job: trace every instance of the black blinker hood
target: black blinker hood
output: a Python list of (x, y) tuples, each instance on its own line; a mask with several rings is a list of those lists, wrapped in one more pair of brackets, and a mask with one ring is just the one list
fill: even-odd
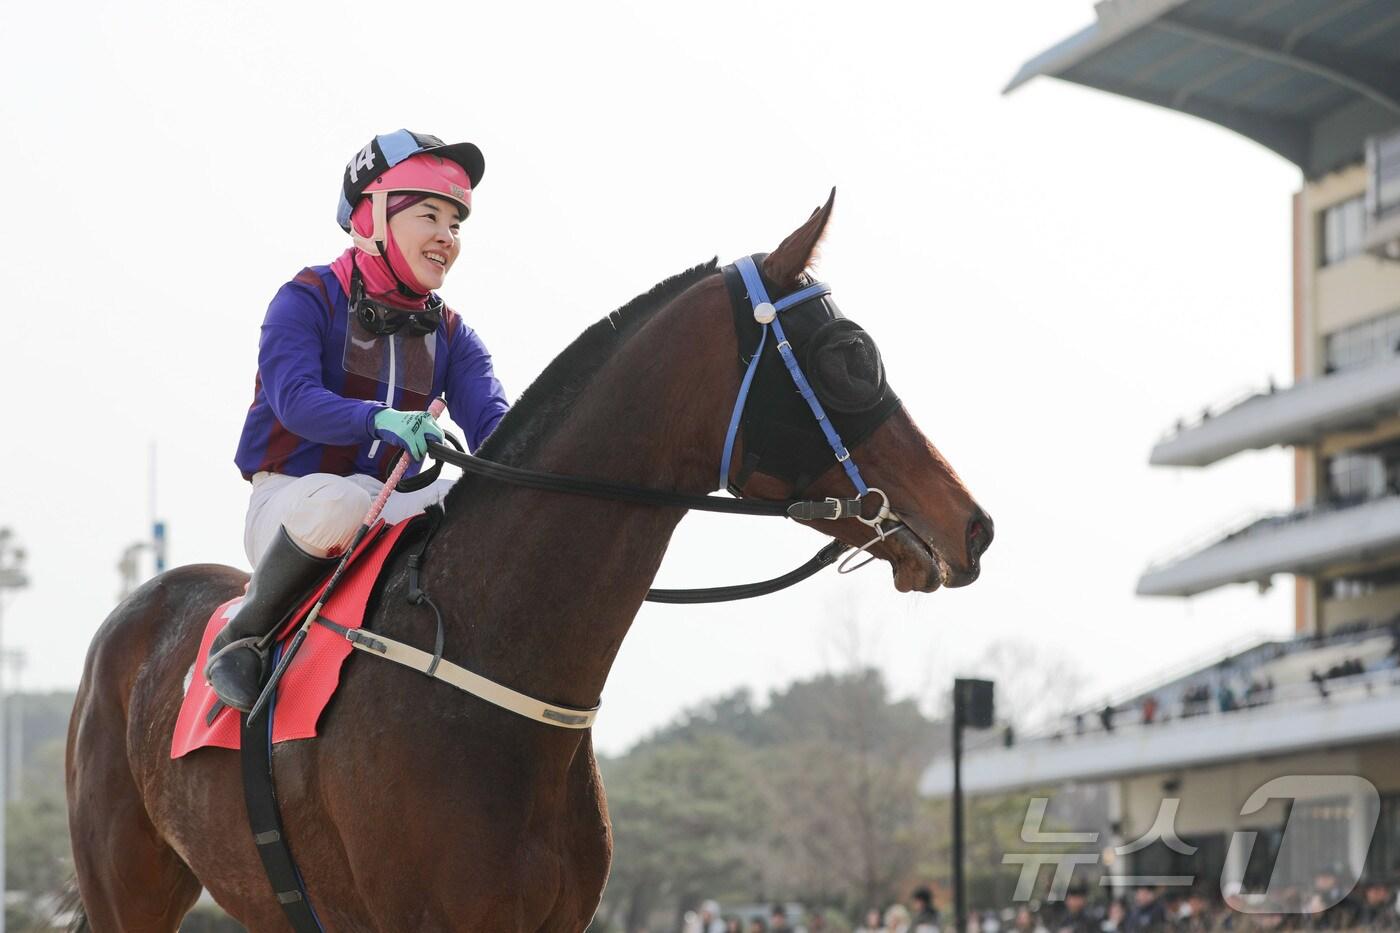
[[(832, 450), (776, 349), (776, 336), (768, 334), (741, 420), (744, 457), (730, 491), (743, 486), (752, 473), (759, 472), (792, 483), (797, 496), (815, 479), (837, 464)], [(783, 329), (810, 383), (814, 377), (805, 364), (811, 339), (821, 327), (835, 320), (846, 320), (829, 295), (809, 300), (780, 312)], [(877, 401), (861, 412), (842, 412), (822, 401), (829, 420), (851, 453), (900, 406), (898, 397), (882, 378)], [(722, 269), (733, 312), (739, 351), (738, 367), (746, 369), (762, 335), (762, 326), (754, 319), (753, 307), (738, 268), (731, 263)], [(773, 302), (783, 295), (762, 271), (765, 253), (752, 257)], [(812, 283), (805, 273), (800, 288)]]

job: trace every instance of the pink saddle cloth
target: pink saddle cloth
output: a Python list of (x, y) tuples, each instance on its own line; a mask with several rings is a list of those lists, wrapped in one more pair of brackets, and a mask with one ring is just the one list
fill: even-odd
[[(318, 720), (339, 685), (343, 662), (354, 648), (343, 635), (314, 623), (299, 651), (280, 682), (273, 707), (273, 742), (315, 737)], [(211, 721), (208, 716), (218, 699), (203, 677), (211, 642), (226, 621), (228, 612), (243, 601), (241, 595), (219, 606), (208, 620), (174, 732), (170, 757), (179, 758), (201, 747), (240, 748), (240, 717), (238, 711), (223, 707)], [(319, 616), (351, 630), (362, 626), (367, 603), (378, 577), (396, 542), (412, 520), (390, 525), (377, 523), (357, 548), (345, 572)], [(324, 582), (302, 605), (281, 634), (284, 646), (324, 590)]]

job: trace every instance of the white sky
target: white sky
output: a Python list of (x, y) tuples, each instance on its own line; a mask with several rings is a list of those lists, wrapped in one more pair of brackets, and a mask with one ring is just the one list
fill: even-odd
[[(1090, 0), (866, 5), (833, 2), (665, 4), (640, 2), (446, 5), (407, 17), (386, 3), (91, 2), (11, 6), (0, 34), (0, 164), (5, 182), (3, 387), (0, 516), (28, 549), (32, 586), (6, 600), (4, 641), (28, 654), (25, 688), (75, 686), (90, 637), (115, 601), (119, 552), (147, 532), (147, 447), (159, 446), (159, 512), (170, 524), (172, 563), (245, 563), (241, 542), (247, 490), (231, 460), (251, 392), (259, 324), (271, 294), (302, 266), (331, 260), (347, 243), (332, 219), (342, 165), (373, 134), (404, 127), (482, 146), (488, 166), (445, 296), (485, 338), (512, 398), (585, 326), (662, 278), (706, 259), (772, 249), (837, 185), (837, 208), (819, 270), (844, 310), (880, 340), (895, 390), (996, 520), (997, 538), (974, 587), (924, 596), (897, 595), (883, 563), (843, 579), (830, 572), (781, 596), (715, 608), (645, 607), (617, 659), (594, 736), (602, 750), (616, 753), (690, 704), (745, 684), (763, 692), (859, 657), (881, 665), (897, 692), (930, 701), (996, 641), (1018, 642), (1089, 677), (1088, 701), (1246, 635), (1290, 632), (1293, 590), (1286, 577), (1267, 597), (1240, 586), (1188, 601), (1135, 599), (1133, 583), (1149, 558), (1252, 510), (1289, 506), (1292, 461), (1285, 451), (1243, 455), (1201, 472), (1148, 469), (1148, 448), (1174, 420), (1274, 376), (1286, 384), (1290, 370), (1290, 199), (1301, 175), (1269, 152), (1214, 125), (1045, 78), (1004, 99), (999, 92), (1023, 61), (1092, 20)], [(821, 544), (809, 530), (757, 520), (692, 515), (680, 528), (658, 585), (728, 584), (789, 569)]]

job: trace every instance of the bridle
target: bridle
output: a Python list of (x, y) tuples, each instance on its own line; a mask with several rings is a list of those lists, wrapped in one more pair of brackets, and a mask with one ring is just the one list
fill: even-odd
[[(882, 489), (868, 487), (855, 461), (798, 360), (782, 323), (781, 313), (817, 304), (829, 323), (844, 319), (827, 300), (831, 286), (817, 281), (772, 302), (760, 270), (761, 257), (744, 256), (724, 270), (736, 316), (736, 329), (742, 319), (742, 303), (747, 300), (754, 322), (760, 327), (757, 345), (749, 357), (726, 433), (720, 468), (720, 486), (739, 496), (749, 475), (764, 464), (761, 456), (750, 460), (735, 483), (730, 480), (732, 460), (737, 433), (744, 420), (744, 411), (772, 329), (776, 350), (794, 387), (812, 414), (829, 449), (858, 493), (853, 501), (862, 505), (865, 496), (877, 495), (881, 503), (874, 517), (867, 519), (858, 505), (851, 516), (871, 529), (874, 536), (841, 561), (838, 571), (844, 573), (859, 569), (875, 557), (869, 550), (902, 523), (890, 507), (889, 497)], [(881, 378), (877, 387), (879, 395), (869, 409), (879, 409), (869, 428), (882, 424), (898, 403)], [(739, 297), (733, 278), (736, 272), (745, 292)], [(866, 557), (858, 563), (852, 563), (861, 553)], [(894, 523), (886, 530), (886, 521)]]
[[(762, 257), (742, 257), (724, 270), (742, 344), (745, 318), (758, 326), (758, 343), (745, 362), (744, 374), (730, 419), (721, 458), (720, 485), (741, 497), (741, 488), (754, 471), (766, 472), (762, 457), (749, 454), (736, 482), (729, 482), (733, 453), (763, 363), (773, 358), (765, 353), (771, 329), (782, 369), (818, 425), (825, 443), (853, 485), (857, 495), (850, 498), (759, 500), (688, 494), (515, 467), (467, 454), (458, 440), (448, 435), (448, 444), (429, 442), (428, 451), (436, 462), (428, 470), (399, 484), (399, 491), (413, 491), (434, 483), (446, 461), (473, 475), (528, 488), (657, 506), (756, 516), (779, 516), (804, 521), (855, 519), (873, 531), (871, 538), (841, 559), (850, 546), (840, 541), (829, 542), (804, 564), (778, 577), (754, 583), (698, 589), (651, 589), (645, 598), (650, 602), (689, 603), (730, 601), (772, 593), (798, 583), (840, 559), (838, 573), (852, 572), (875, 559), (871, 549), (903, 525), (883, 489), (868, 486), (842, 436), (800, 363), (781, 318), (816, 310), (816, 327), (846, 320), (827, 299), (832, 290), (825, 283), (813, 282), (773, 302), (758, 266)], [(891, 415), (899, 402), (881, 380), (877, 404), (865, 410), (874, 416), (850, 422), (866, 435)], [(864, 499), (876, 495), (880, 504), (872, 518), (864, 516)], [(795, 492), (803, 487), (800, 476), (795, 481)]]

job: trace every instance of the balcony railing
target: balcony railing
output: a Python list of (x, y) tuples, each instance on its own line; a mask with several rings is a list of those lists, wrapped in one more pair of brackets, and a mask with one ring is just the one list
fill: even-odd
[(1265, 516), (1217, 537), (1212, 543), (1149, 566), (1137, 582), (1138, 596), (1189, 596), (1232, 583), (1267, 583), (1276, 573), (1314, 573), (1345, 562), (1369, 559), (1392, 552), (1400, 552), (1400, 495), (1389, 495), (1379, 498), (1357, 498), (1325, 502), (1292, 511)]
[[(1269, 701), (1225, 711), (1204, 708), (1199, 714), (1150, 723), (1125, 721), (1110, 731), (1095, 729), (1076, 734), (1071, 731), (1006, 744), (992, 733), (967, 750), (964, 762), (964, 788), (970, 793), (995, 793), (1045, 786), (1062, 782), (1104, 780), (1273, 755), (1387, 739), (1400, 734), (1400, 669), (1389, 667), (1350, 677), (1325, 680), (1326, 696), (1312, 682), (1276, 687)], [(921, 792), (931, 796), (945, 796), (951, 792), (951, 761), (943, 758), (933, 761), (920, 780)]]
[(1149, 459), (1152, 465), (1181, 466), (1205, 466), (1245, 450), (1315, 442), (1327, 433), (1364, 427), (1400, 411), (1400, 357), (1388, 355), (1371, 364), (1300, 382), (1285, 388), (1273, 387), (1243, 396), (1227, 407), (1206, 410), (1195, 422), (1179, 422), (1176, 428), (1154, 446)]

